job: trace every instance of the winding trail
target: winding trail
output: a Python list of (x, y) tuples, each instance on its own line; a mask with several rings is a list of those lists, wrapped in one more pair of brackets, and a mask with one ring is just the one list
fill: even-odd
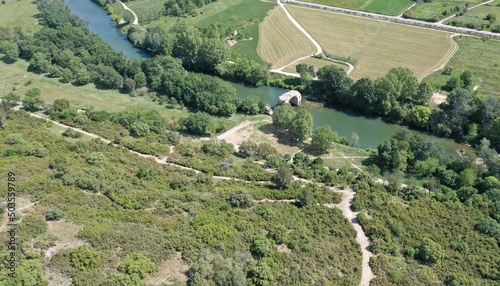
[[(357, 213), (353, 212), (351, 209), (355, 193), (353, 190), (349, 189), (345, 190), (334, 187), (327, 187), (334, 192), (340, 193), (344, 196), (339, 204), (324, 204), (325, 207), (332, 208), (336, 207), (341, 209), (343, 214), (353, 227), (357, 233), (356, 240), (361, 247), (362, 263), (360, 286), (369, 286), (370, 280), (375, 277), (369, 264), (369, 260), (372, 255), (369, 249), (369, 239), (364, 232), (356, 217)], [(161, 159), (153, 155), (143, 154), (113, 143), (109, 140), (95, 134), (87, 132), (79, 128), (72, 127), (68, 125), (60, 123), (40, 115), (29, 112), (28, 114), (33, 117), (53, 122), (55, 124), (64, 128), (71, 128), (76, 131), (80, 132), (93, 138), (99, 139), (108, 144), (128, 151), (129, 152), (144, 158), (149, 158), (160, 164), (169, 165), (186, 170), (192, 171), (198, 174), (202, 172), (193, 168), (187, 167), (173, 163), (166, 162), (169, 156)], [(266, 181), (252, 182), (236, 178), (221, 176), (212, 176), (214, 179), (229, 180), (251, 183), (269, 183)], [(315, 182), (295, 176), (293, 176), (293, 181), (301, 181), (310, 184), (314, 184), (325, 187), (324, 184)], [(292, 203), (297, 201), (292, 199), (288, 200), (279, 200), (263, 199), (254, 202), (277, 202), (279, 201)], [(19, 209), (20, 210), (33, 206), (36, 203), (31, 203), (31, 204)], [(173, 153), (175, 147), (171, 145), (169, 154)]]
[[(285, 13), (287, 17), (292, 23), (298, 29), (312, 42), (315, 47), (317, 51), (313, 56), (321, 55), (324, 58), (330, 61), (346, 65), (348, 66), (348, 70), (346, 72), (347, 76), (351, 73), (354, 68), (352, 64), (342, 61), (329, 58), (325, 56), (323, 51), (321, 47), (317, 41), (295, 20), (287, 10), (281, 1), (277, 0), (277, 3), (280, 7)], [(276, 69), (270, 70), (270, 72), (277, 73), (289, 76), (300, 77), (300, 74), (294, 73), (285, 72), (282, 70), (293, 64), (305, 59), (312, 57), (310, 56), (304, 56), (289, 63), (281, 67)]]
[[(14, 212), (15, 212), (16, 216), (15, 214), (16, 221), (15, 224), (19, 224), (22, 220), (21, 214), (22, 215), (24, 215), (20, 212), (26, 209), (28, 209), (36, 205), (36, 202), (32, 202), (20, 208), (16, 208)], [(4, 213), (2, 222), (0, 226), (0, 232), (6, 231), (9, 221), (8, 213), (6, 210)]]
[(116, 1), (118, 2), (122, 5), (124, 9), (129, 11), (133, 14), (134, 18), (133, 22), (132, 23), (133, 25), (137, 25), (139, 24), (138, 19), (138, 18), (137, 14), (124, 3), (122, 1), (118, 0)]
[(437, 71), (442, 69), (447, 65), (450, 60), (455, 54), (458, 50), (459, 46), (457, 42), (454, 39), (454, 37), (458, 36), (460, 34), (454, 34), (450, 35), (450, 41), (451, 41), (453, 45), (453, 49), (452, 52), (447, 55), (447, 57), (440, 66), (431, 70), (426, 71), (425, 73), (418, 78), (418, 82), (420, 82), (425, 78), (431, 74)]

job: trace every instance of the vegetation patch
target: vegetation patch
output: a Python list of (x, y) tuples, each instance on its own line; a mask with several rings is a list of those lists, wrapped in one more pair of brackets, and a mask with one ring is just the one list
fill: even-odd
[(397, 15), (404, 11), (403, 10), (411, 5), (414, 2), (410, 0), (392, 0), (388, 1), (382, 0), (357, 0), (353, 1), (343, 0), (308, 0), (305, 2), (310, 2), (332, 6), (372, 12), (384, 14)]
[(310, 58), (306, 58), (286, 67), (283, 71), (288, 72), (294, 73), (298, 73), (297, 69), (297, 65), (304, 64), (306, 64), (308, 67), (313, 66), (313, 70), (317, 70), (322, 67), (332, 65), (336, 66), (345, 70), (346, 71), (348, 70), (348, 66), (325, 59), (320, 59), (312, 57)]
[(258, 49), (259, 55), (266, 61), (272, 64), (271, 68), (279, 68), (301, 57), (314, 54), (315, 48), (313, 44), (286, 16), (285, 12), (279, 7), (272, 10), (260, 25), (260, 33)]
[(468, 11), (462, 15), (453, 18), (445, 22), (445, 24), (456, 26), (464, 27), (481, 30), (487, 30), (496, 32), (500, 34), (500, 1), (497, 0), (492, 2)]
[(453, 50), (453, 45), (449, 33), (437, 31), (359, 17), (292, 6), (287, 6), (290, 12), (303, 27), (316, 39), (327, 53), (346, 58), (353, 58), (357, 60), (357, 64), (350, 77), (357, 79), (363, 77), (369, 77), (374, 78), (382, 75), (394, 67), (407, 67), (418, 77), (442, 64)]
[[(455, 37), (454, 40), (456, 40), (459, 46), (458, 50), (448, 63), (445, 69), (434, 73), (424, 80), (430, 83), (436, 88), (442, 88), (452, 77), (459, 77), (464, 71), (469, 71), (473, 80), (473, 85), (479, 84), (477, 92), (482, 95), (500, 96), (500, 55), (497, 51), (500, 44), (500, 41), (491, 39), (483, 39), (472, 37)], [(488, 59), (486, 62), (484, 59)]]
[(454, 14), (467, 12), (467, 8), (480, 3), (484, 1), (478, 0), (452, 0), (454, 1), (446, 0), (434, 0), (430, 1), (426, 1), (418, 2), (417, 5), (408, 11), (402, 16), (431, 22), (436, 22)]

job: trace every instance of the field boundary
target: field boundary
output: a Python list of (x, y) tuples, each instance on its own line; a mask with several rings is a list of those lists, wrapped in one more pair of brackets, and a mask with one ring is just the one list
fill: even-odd
[(431, 70), (427, 71), (422, 75), (418, 78), (419, 83), (420, 82), (425, 78), (431, 74), (435, 72), (444, 68), (448, 63), (451, 59), (456, 53), (457, 52), (459, 47), (458, 43), (454, 40), (454, 37), (459, 36), (459, 34), (452, 34), (454, 35), (450, 35), (450, 41), (451, 41), (453, 45), (453, 49), (451, 53), (448, 53), (448, 55), (444, 62), (439, 66), (438, 67)]

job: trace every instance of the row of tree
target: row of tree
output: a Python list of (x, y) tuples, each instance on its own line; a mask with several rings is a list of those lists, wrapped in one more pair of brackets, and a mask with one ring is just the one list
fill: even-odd
[(344, 70), (334, 66), (326, 66), (317, 71), (318, 80), (312, 81), (307, 69), (302, 72), (308, 76), (302, 76), (311, 80), (305, 80), (304, 91), (312, 98), (331, 105), (338, 103), (350, 105), (366, 113), (382, 116), (394, 123), (406, 123), (418, 128), (429, 130), (436, 135), (448, 137), (467, 143), (478, 144), (481, 138), (489, 138), (493, 147), (500, 148), (500, 100), (492, 96), (479, 97), (471, 93), (471, 74), (467, 72), (462, 73), (460, 77), (452, 78), (446, 85), (451, 92), (446, 103), (441, 104), (439, 108), (432, 109), (428, 104), (433, 92), (431, 86), (427, 83), (420, 83), (410, 70), (406, 68), (393, 68), (385, 76), (378, 78), (374, 81), (368, 78), (362, 78), (355, 82), (348, 78)]

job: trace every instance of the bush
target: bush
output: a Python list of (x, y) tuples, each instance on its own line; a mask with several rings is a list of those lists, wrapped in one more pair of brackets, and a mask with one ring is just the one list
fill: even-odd
[(156, 271), (156, 264), (149, 259), (141, 253), (135, 252), (125, 257), (118, 267), (118, 270), (127, 274), (132, 275), (137, 274), (141, 279), (145, 278), (146, 274), (152, 273)]
[(92, 270), (96, 269), (98, 265), (101, 257), (99, 253), (91, 249), (86, 245), (75, 248), (72, 250), (70, 255), (70, 259), (72, 266), (79, 270), (83, 271), (88, 270)]
[(64, 216), (62, 211), (58, 208), (57, 207), (52, 209), (46, 214), (46, 216), (45, 217), (47, 221), (53, 221), (61, 219)]
[(252, 206), (253, 202), (253, 197), (245, 190), (238, 190), (232, 194), (228, 200), (229, 204), (234, 207), (245, 208)]
[(18, 133), (12, 133), (14, 134), (9, 134), (6, 139), (5, 143), (9, 145), (22, 144), (26, 144), (26, 141), (24, 140), (22, 135)]
[(86, 162), (90, 165), (99, 165), (104, 163), (108, 160), (107, 159), (101, 152), (91, 152), (86, 158)]

